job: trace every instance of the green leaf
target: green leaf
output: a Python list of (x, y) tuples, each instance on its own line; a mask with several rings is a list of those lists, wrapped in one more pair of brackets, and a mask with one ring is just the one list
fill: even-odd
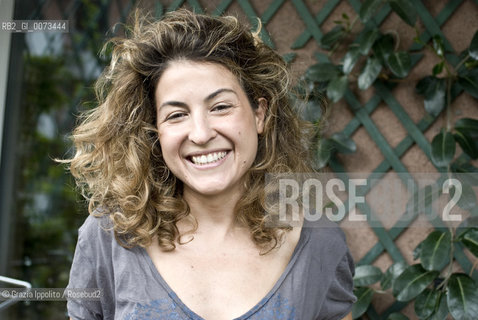
[(468, 50), (470, 57), (471, 57), (476, 60), (478, 60), (478, 31), (476, 31), (473, 37)]
[(310, 81), (322, 82), (329, 81), (339, 75), (339, 71), (337, 67), (334, 65), (330, 63), (317, 63), (308, 68), (305, 75), (307, 79), (312, 80)]
[(423, 242), (420, 242), (415, 248), (413, 251), (413, 259), (416, 260), (420, 257), (421, 251), (422, 246)]
[(425, 99), (424, 101), (425, 109), (428, 113), (435, 117), (444, 109), (445, 105), (446, 84), (444, 79), (442, 79), (432, 76), (428, 76), (418, 81), (416, 88), (417, 93), (424, 95)]
[(463, 87), (465, 91), (471, 95), (476, 98), (478, 98), (478, 68), (476, 68), (458, 77), (458, 83)]
[[(457, 160), (452, 163), (451, 168), (452, 172), (460, 174), (463, 173), (478, 173), (478, 168), (474, 166), (468, 161), (467, 160), (458, 158)], [(472, 185), (478, 185), (478, 179), (476, 179), (472, 176), (468, 177), (470, 178), (464, 178), (470, 181), (467, 181)]]
[(449, 310), (454, 319), (471, 320), (475, 320), (478, 313), (478, 288), (472, 278), (469, 277), (463, 274), (453, 274), (450, 278), (447, 287), (447, 301)]
[(463, 132), (467, 132), (473, 139), (478, 139), (478, 121), (477, 119), (467, 118), (461, 118), (455, 122), (455, 130)]
[(444, 55), (444, 49), (443, 40), (441, 36), (439, 35), (435, 35), (432, 39), (432, 45), (435, 52), (438, 56), (443, 57)]
[(465, 234), (474, 228), (478, 228), (478, 217), (476, 216), (471, 216), (464, 220), (459, 226), (456, 231), (457, 236), (456, 237), (457, 241), (462, 241)]
[(478, 67), (478, 60), (472, 60), (465, 62), (465, 64), (459, 69), (462, 69), (464, 67), (468, 69), (472, 69)]
[(394, 47), (394, 39), (391, 35), (387, 34), (382, 36), (374, 43), (372, 47), (374, 54), (379, 60), (382, 64), (384, 66), (386, 65), (387, 57), (388, 59), (389, 55), (393, 53)]
[(435, 312), (426, 320), (446, 320), (448, 317), (449, 312), (447, 303), (447, 299), (445, 293), (440, 293), (438, 299), (437, 304), (435, 307)]
[(319, 98), (319, 100), (313, 99), (309, 99), (306, 104), (303, 110), (302, 111), (302, 118), (307, 121), (314, 123), (315, 123), (321, 119), (322, 115), (322, 102)]
[(353, 304), (352, 309), (352, 318), (355, 319), (359, 317), (366, 312), (371, 303), (373, 295), (374, 292), (372, 288), (365, 287), (361, 287), (354, 291), (355, 296), (357, 297), (357, 301)]
[(416, 23), (417, 13), (414, 6), (413, 5), (409, 0), (391, 0), (390, 5), (393, 11), (397, 13), (406, 23), (413, 27)]
[[(470, 184), (465, 180), (467, 178), (463, 177), (463, 181), (460, 181), (461, 185), (461, 193), (458, 200), (457, 205), (461, 208), (465, 210), (470, 210), (474, 208), (477, 204), (477, 200), (475, 192)], [(455, 192), (455, 188), (451, 186), (449, 197), (450, 195), (450, 199), (454, 197)]]
[(364, 35), (359, 38), (359, 50), (362, 55), (367, 55), (375, 41), (378, 37), (380, 34), (378, 29), (376, 28), (375, 28), (363, 34)]
[(370, 57), (367, 61), (366, 65), (363, 70), (358, 79), (358, 86), (361, 90), (365, 90), (371, 86), (372, 84), (376, 79), (380, 73), (382, 67), (378, 59), (374, 57)]
[(383, 1), (384, 0), (365, 0), (362, 4), (359, 13), (360, 19), (361, 19), (363, 23), (365, 23), (373, 16), (375, 12)]
[(327, 96), (334, 103), (338, 101), (342, 98), (346, 91), (348, 84), (348, 80), (347, 75), (343, 75), (333, 79), (328, 85), (326, 90)]
[(410, 56), (407, 52), (403, 51), (401, 52), (395, 52), (389, 55), (386, 61), (387, 61), (387, 65), (392, 72), (394, 74), (398, 77), (402, 78), (407, 76), (411, 68), (411, 60)]
[(477, 159), (478, 157), (478, 140), (474, 139), (465, 131), (456, 130), (454, 137), (464, 152), (473, 159)]
[(397, 262), (390, 266), (384, 274), (384, 275), (381, 281), (381, 286), (382, 290), (386, 290), (392, 287), (395, 280), (407, 267), (407, 264), (404, 262)]
[(444, 62), (443, 61), (439, 63), (434, 66), (432, 72), (434, 76), (436, 76), (440, 74), (443, 70), (444, 66)]
[(398, 301), (408, 301), (414, 298), (418, 295), (439, 275), (439, 271), (426, 271), (419, 263), (414, 265), (410, 266), (406, 269), (403, 272), (395, 281), (393, 285), (393, 293)]
[(431, 145), (432, 150), (431, 151), (431, 159), (434, 164), (438, 167), (445, 167), (452, 161), (455, 154), (455, 150), (456, 146), (454, 138), (452, 134), (442, 129), (440, 133), (433, 138)]
[(360, 55), (359, 47), (353, 47), (345, 54), (343, 64), (343, 73), (345, 74), (349, 74), (352, 70), (358, 59)]
[(419, 318), (426, 318), (432, 315), (435, 311), (435, 307), (437, 306), (438, 300), (440, 297), (440, 292), (426, 288), (415, 300), (414, 307), (416, 313)]
[(477, 228), (473, 228), (464, 234), (464, 235), (461, 241), (468, 248), (472, 254), (478, 257), (478, 230)]
[(402, 314), (398, 313), (393, 313), (388, 316), (387, 320), (408, 320), (410, 319), (406, 316)]
[(355, 275), (353, 279), (354, 283), (354, 286), (358, 287), (363, 286), (367, 286), (375, 283), (381, 280), (381, 279), (383, 275), (380, 269), (374, 266), (370, 265), (360, 265), (362, 266), (357, 266), (355, 270)]
[(451, 248), (451, 244), (452, 238), (450, 232), (432, 231), (423, 242), (421, 249), (420, 256), (421, 264), (426, 270), (433, 271), (431, 270), (441, 271), (442, 268), (449, 263), (450, 254)]
[(348, 153), (354, 153), (356, 150), (356, 146), (355, 142), (344, 134), (340, 132), (333, 134), (330, 138), (331, 142), (332, 142), (334, 147), (338, 152), (347, 154)]
[(330, 159), (333, 149), (332, 143), (331, 143), (329, 139), (323, 139), (319, 142), (316, 153), (316, 159), (315, 157), (317, 168), (320, 169), (324, 167), (325, 167)]
[(433, 76), (427, 76), (419, 80), (415, 88), (416, 92), (421, 95), (425, 96), (432, 90), (434, 81), (439, 78), (437, 78)]
[(320, 41), (320, 43), (321, 47), (327, 50), (331, 49), (333, 45), (339, 41), (345, 34), (345, 30), (343, 26), (339, 25), (337, 25), (330, 31), (323, 35), (323, 36)]

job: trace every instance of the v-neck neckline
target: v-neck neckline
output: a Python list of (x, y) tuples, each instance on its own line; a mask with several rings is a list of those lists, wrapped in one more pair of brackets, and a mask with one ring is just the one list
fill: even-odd
[[(304, 219), (304, 223), (301, 229), (300, 236), (292, 255), (285, 269), (270, 291), (254, 306), (239, 317), (232, 319), (235, 320), (241, 320), (246, 319), (259, 310), (273, 297), (275, 293), (280, 287), (296, 262), (299, 255), (305, 245), (309, 239), (310, 228), (305, 225), (306, 221)], [(145, 248), (140, 247), (142, 257), (150, 268), (153, 275), (156, 279), (166, 291), (171, 299), (193, 320), (205, 320), (188, 307), (179, 297), (164, 279), (150, 257)]]

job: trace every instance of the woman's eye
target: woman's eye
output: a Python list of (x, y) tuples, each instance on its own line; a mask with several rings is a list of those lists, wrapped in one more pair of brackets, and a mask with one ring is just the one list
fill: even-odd
[(224, 111), (230, 108), (232, 106), (228, 105), (223, 104), (219, 105), (218, 105), (212, 108), (212, 111)]
[(166, 118), (167, 122), (169, 120), (177, 120), (181, 118), (186, 116), (186, 113), (182, 112), (177, 112), (173, 113)]

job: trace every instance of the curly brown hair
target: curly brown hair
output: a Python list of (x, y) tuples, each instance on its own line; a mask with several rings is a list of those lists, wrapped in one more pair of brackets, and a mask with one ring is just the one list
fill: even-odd
[(181, 10), (166, 14), (159, 22), (137, 14), (135, 22), (126, 38), (115, 38), (107, 42), (105, 48), (112, 46), (112, 60), (95, 84), (98, 106), (82, 115), (81, 122), (74, 131), (72, 136), (76, 151), (72, 159), (65, 160), (81, 191), (89, 202), (89, 212), (96, 215), (109, 214), (117, 240), (125, 247), (150, 245), (154, 235), (159, 239), (159, 245), (165, 250), (173, 250), (181, 238), (176, 223), (182, 219), (190, 216), (189, 206), (182, 196), (182, 183), (168, 169), (162, 157), (156, 126), (156, 114), (154, 94), (159, 78), (172, 61), (181, 60), (218, 63), (230, 70), (238, 79), (253, 106), (258, 98), (265, 98), (268, 102), (263, 133), (259, 137), (257, 156), (245, 179), (245, 191), (235, 208), (237, 221), (249, 228), (254, 243), (262, 248), (273, 248), (277, 246), (286, 226), (267, 227), (266, 223), (270, 217), (277, 214), (266, 205), (267, 192), (272, 192), (266, 185), (265, 174), (301, 172), (310, 172), (309, 147), (305, 139), (309, 126), (298, 117), (290, 99), (291, 79), (287, 65), (280, 55), (263, 43), (258, 36), (232, 16), (214, 17)]

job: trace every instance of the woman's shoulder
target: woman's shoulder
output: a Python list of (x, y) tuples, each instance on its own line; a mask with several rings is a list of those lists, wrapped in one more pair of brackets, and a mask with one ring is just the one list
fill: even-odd
[(113, 224), (111, 220), (107, 214), (98, 215), (95, 213), (88, 216), (78, 230), (78, 244), (83, 245), (87, 243), (89, 244), (88, 246), (93, 248), (111, 244), (112, 240), (114, 239)]
[(339, 246), (346, 246), (346, 238), (344, 233), (340, 226), (336, 222), (332, 221), (326, 217), (322, 216), (317, 220), (308, 219), (305, 217), (302, 227), (309, 235), (313, 243), (320, 243), (322, 246), (324, 243), (333, 244)]
[(302, 228), (302, 232), (307, 240), (305, 248), (308, 253), (308, 255), (321, 264), (325, 261), (327, 261), (332, 265), (336, 265), (347, 255), (349, 255), (349, 251), (346, 240), (346, 237), (343, 231), (337, 223), (329, 220), (325, 217), (321, 217), (319, 220), (313, 221), (305, 219), (304, 220)]
[(90, 214), (85, 220), (79, 229), (78, 236), (78, 240), (70, 272), (70, 277), (68, 285), (69, 289), (88, 288), (95, 288), (102, 291), (100, 300), (86, 300), (68, 299), (67, 307), (70, 317), (77, 319), (113, 319), (109, 315), (114, 315), (114, 262), (113, 251), (115, 244), (111, 221), (107, 215), (94, 215)]

